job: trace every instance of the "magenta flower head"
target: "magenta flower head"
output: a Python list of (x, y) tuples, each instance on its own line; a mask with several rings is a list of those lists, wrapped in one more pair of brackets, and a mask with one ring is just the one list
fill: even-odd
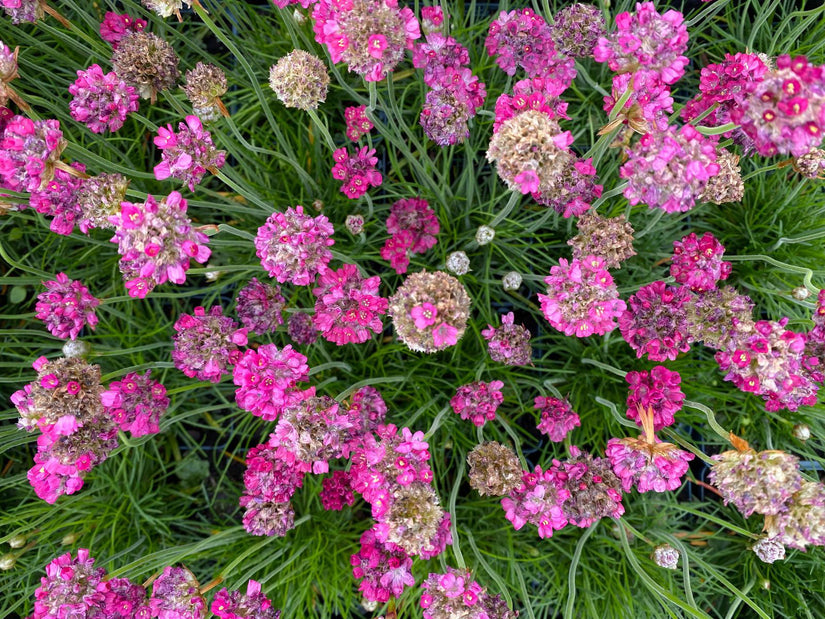
[(205, 131), (199, 117), (191, 115), (186, 117), (186, 123), (179, 123), (179, 133), (173, 133), (171, 124), (166, 127), (159, 127), (158, 134), (154, 139), (154, 144), (162, 150), (162, 162), (154, 167), (155, 176), (159, 181), (172, 177), (179, 179), (193, 191), (202, 180), (207, 170), (216, 175), (225, 162), (226, 152), (215, 149), (210, 132)]
[(422, 584), (423, 591), (419, 604), (422, 609), (424, 619), (442, 619), (450, 617), (474, 617), (490, 619), (515, 619), (519, 613), (510, 610), (500, 596), (487, 593), (486, 589), (472, 579), (471, 571), (464, 569), (460, 570), (448, 567), (445, 574), (431, 573)]
[(139, 96), (136, 90), (112, 72), (105, 74), (99, 65), (95, 64), (84, 71), (77, 71), (78, 78), (69, 88), (69, 93), (74, 97), (69, 106), (72, 117), (77, 121), (86, 124), (93, 133), (114, 132), (122, 127), (126, 118), (129, 114), (138, 110), (139, 104)]
[(15, 115), (10, 118), (4, 117), (5, 122), (0, 123), (3, 132), (0, 141), (0, 186), (14, 191), (27, 192), (37, 191), (53, 177), (55, 164), (66, 145), (58, 120), (51, 119), (34, 121), (19, 115)]
[(588, 256), (581, 260), (573, 260), (559, 259), (559, 265), (551, 268), (551, 275), (544, 279), (548, 287), (546, 295), (539, 295), (543, 314), (553, 327), (569, 336), (586, 337), (593, 334), (602, 335), (616, 328), (615, 320), (625, 309), (625, 302), (618, 298), (618, 292), (613, 280), (606, 267), (604, 259), (594, 256)]
[(206, 263), (212, 251), (207, 247), (208, 237), (192, 227), (191, 222), (187, 215), (187, 201), (177, 192), (173, 192), (159, 202), (150, 194), (144, 204), (122, 202), (120, 215), (110, 217), (110, 222), (117, 228), (111, 242), (118, 244), (118, 252), (121, 256), (120, 266), (129, 296), (143, 298), (157, 285), (170, 281), (177, 284), (184, 284), (191, 259), (201, 264)]
[(238, 590), (230, 592), (225, 588), (221, 589), (215, 596), (211, 605), (211, 612), (221, 619), (280, 619), (280, 610), (273, 609), (270, 600), (261, 592), (261, 584), (254, 580), (249, 580), (247, 586), (246, 593), (242, 593)]
[(109, 11), (107, 11), (103, 20), (100, 25), (100, 34), (102, 39), (112, 45), (113, 49), (117, 49), (118, 44), (121, 39), (132, 32), (140, 32), (146, 29), (147, 23), (144, 19), (134, 18), (127, 14), (119, 14)]
[(346, 134), (351, 141), (356, 142), (364, 135), (367, 135), (375, 127), (366, 114), (366, 105), (360, 106), (351, 106), (345, 108)]
[(79, 281), (69, 279), (65, 273), (58, 273), (55, 280), (43, 283), (47, 290), (39, 295), (36, 307), (36, 318), (44, 321), (49, 332), (56, 337), (63, 339), (76, 339), (83, 327), (87, 325), (94, 330), (98, 320), (94, 309), (100, 304), (100, 300), (91, 295), (87, 287)]
[(352, 506), (355, 501), (355, 495), (351, 487), (349, 474), (345, 471), (335, 470), (331, 477), (324, 478), (322, 482), (322, 490), (320, 494), (320, 498), (322, 506), (325, 510), (339, 511), (343, 509), (344, 505)]
[(427, 35), (425, 42), (417, 43), (413, 49), (413, 66), (423, 70), (423, 78), (426, 85), (431, 87), (436, 84), (448, 68), (459, 69), (470, 66), (469, 51), (454, 39), (439, 32)]
[(52, 560), (45, 568), (46, 576), (41, 578), (41, 586), (36, 588), (33, 619), (41, 619), (91, 615), (93, 610), (99, 612), (105, 601), (105, 597), (97, 590), (107, 572), (103, 568), (93, 567), (95, 559), (90, 556), (88, 549), (80, 548), (75, 559), (69, 552)]
[[(76, 174), (60, 169), (56, 169), (51, 180), (42, 184), (40, 188), (31, 192), (29, 205), (38, 212), (52, 219), (50, 223), (50, 230), (56, 234), (67, 235), (71, 234), (76, 223), (83, 227), (83, 212), (79, 200), (85, 181)], [(85, 173), (85, 165), (75, 161), (72, 167), (79, 173)]]
[(419, 198), (410, 198), (397, 200), (392, 206), (386, 224), (388, 233), (392, 235), (381, 250), (381, 257), (390, 261), (391, 266), (400, 274), (406, 273), (410, 262), (409, 255), (424, 253), (436, 244), (440, 226), (435, 212), (428, 204), (426, 200)]
[(626, 310), (619, 317), (619, 326), (623, 338), (636, 352), (638, 359), (647, 354), (649, 359), (655, 361), (674, 360), (680, 353), (689, 351), (691, 339), (687, 322), (687, 304), (692, 296), (688, 288), (668, 286), (660, 280), (642, 287), (628, 299)]
[(686, 285), (694, 292), (705, 292), (715, 288), (718, 281), (727, 279), (731, 272), (732, 264), (722, 260), (725, 249), (717, 239), (709, 232), (705, 232), (700, 239), (695, 233), (689, 234), (679, 241), (674, 241), (674, 252), (671, 264), (670, 273), (678, 283)]
[(281, 313), (286, 303), (279, 286), (260, 283), (257, 278), (252, 278), (246, 286), (239, 290), (236, 300), (236, 312), (242, 324), (249, 330), (259, 335), (274, 331), (283, 321)]
[(347, 0), (340, 2), (329, 0), (318, 0), (312, 13), (315, 40), (327, 47), (333, 63), (345, 62), (350, 70), (360, 75), (367, 81), (381, 81), (404, 59), (405, 49), (412, 49), (414, 41), (420, 37), (419, 24), (412, 10), (406, 7), (399, 10), (397, 0)]
[(353, 568), (353, 576), (360, 581), (359, 590), (366, 600), (382, 603), (389, 601), (391, 596), (399, 597), (406, 587), (412, 586), (416, 583), (411, 571), (412, 565), (412, 558), (401, 548), (395, 544), (382, 542), (378, 540), (375, 533), (371, 528), (362, 533), (360, 551), (350, 557), (350, 562)]
[(170, 402), (167, 396), (165, 387), (159, 382), (151, 379), (151, 370), (147, 370), (144, 374), (131, 373), (127, 374), (119, 381), (112, 382), (106, 391), (101, 394), (101, 400), (107, 413), (115, 422), (121, 430), (130, 432), (133, 437), (138, 437), (159, 432), (159, 420), (169, 407)]
[(656, 366), (649, 371), (629, 371), (626, 376), (629, 387), (626, 416), (642, 428), (644, 419), (640, 415), (640, 411), (652, 410), (653, 415), (652, 422), (654, 432), (673, 424), (675, 420), (674, 414), (681, 409), (685, 396), (680, 387), (681, 378), (678, 372), (672, 371), (663, 366)]
[(222, 376), (229, 372), (227, 366), (237, 363), (243, 355), (238, 347), (247, 345), (247, 328), (239, 328), (237, 323), (230, 317), (224, 316), (221, 306), (212, 306), (208, 312), (203, 307), (197, 306), (193, 315), (184, 314), (176, 322), (174, 326), (177, 333), (173, 338), (174, 348), (172, 355), (175, 366), (190, 378), (194, 377), (216, 383), (220, 381)]
[(306, 285), (311, 283), (317, 274), (325, 272), (333, 254), (326, 248), (334, 244), (334, 240), (330, 238), (334, 230), (326, 216), (320, 215), (313, 217), (304, 214), (304, 208), (299, 205), (294, 208), (290, 207), (283, 213), (273, 213), (259, 229), (255, 241), (256, 253), (266, 271), (279, 282), (288, 282), (298, 285)]
[(442, 24), (445, 18), (445, 14), (442, 7), (438, 5), (433, 6), (424, 6), (420, 8), (422, 27), (425, 33), (429, 33), (441, 27)]
[(469, 135), (468, 121), (475, 116), (477, 111), (483, 104), (486, 94), (485, 85), (466, 67), (457, 68), (447, 67), (439, 70), (439, 76), (430, 81), (431, 90), (427, 93), (420, 121), (426, 135), (440, 146), (462, 143)]
[(340, 346), (349, 343), (362, 343), (370, 339), (373, 333), (381, 333), (383, 326), (380, 316), (386, 313), (389, 302), (379, 295), (380, 278), (376, 276), (368, 278), (361, 277), (357, 265), (345, 264), (342, 268), (335, 271), (329, 270), (318, 276), (318, 287), (312, 290), (317, 299), (315, 306), (314, 325), (324, 338)]
[(365, 146), (351, 154), (346, 148), (339, 148), (333, 153), (333, 157), (336, 162), (331, 171), (333, 178), (342, 181), (341, 192), (351, 199), (357, 199), (366, 193), (370, 186), (376, 187), (380, 186), (383, 180), (381, 173), (375, 168), (379, 158), (374, 156), (375, 150)]
[(501, 389), (505, 384), (501, 381), (494, 381), (488, 382), (478, 381), (457, 388), (456, 394), (450, 401), (453, 411), (463, 419), (472, 421), (474, 425), (481, 427), (488, 421), (495, 419), (495, 414), (498, 407), (503, 401)]
[(563, 528), (569, 523), (562, 506), (570, 497), (570, 492), (565, 488), (563, 479), (558, 476), (555, 467), (545, 471), (537, 465), (532, 473), (523, 470), (521, 484), (500, 500), (506, 517), (513, 525), (514, 529), (519, 530), (527, 523), (537, 526), (539, 537), (543, 539), (551, 537), (555, 531)]
[(160, 619), (204, 619), (208, 614), (206, 603), (203, 597), (199, 592), (199, 585), (197, 580), (187, 568), (167, 566), (153, 584), (149, 605), (153, 617)]
[(580, 418), (566, 399), (560, 399), (553, 397), (537, 396), (534, 401), (534, 407), (541, 413), (541, 419), (537, 427), (542, 434), (546, 434), (552, 442), (562, 442), (573, 429), (580, 426)]

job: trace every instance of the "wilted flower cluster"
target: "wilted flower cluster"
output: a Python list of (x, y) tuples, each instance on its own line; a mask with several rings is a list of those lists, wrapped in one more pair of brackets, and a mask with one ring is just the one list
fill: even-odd
[(166, 411), (170, 403), (165, 387), (159, 382), (151, 379), (151, 370), (147, 370), (144, 374), (128, 373), (121, 380), (112, 382), (101, 395), (101, 401), (107, 412), (122, 431), (128, 431), (134, 438), (159, 432), (159, 419)]
[(478, 445), (467, 454), (467, 462), (470, 467), (469, 477), (470, 485), (482, 495), (503, 496), (520, 486), (522, 482), (522, 470), (517, 456), (511, 449), (495, 441), (490, 441)]
[(194, 377), (216, 383), (220, 381), (223, 375), (229, 372), (228, 366), (237, 363), (243, 354), (238, 347), (247, 345), (247, 328), (238, 328), (238, 324), (230, 316), (224, 316), (221, 306), (213, 306), (208, 311), (199, 305), (194, 310), (193, 315), (184, 314), (176, 321), (174, 328), (177, 333), (173, 338), (174, 346), (172, 358), (176, 367), (189, 377)]
[(240, 321), (248, 330), (260, 335), (274, 331), (277, 327), (283, 323), (282, 311), (286, 303), (279, 286), (262, 283), (256, 278), (252, 278), (244, 287), (239, 290), (236, 300), (236, 312)]
[(34, 22), (44, 17), (43, 2), (40, 0), (1, 0), (0, 4), (7, 15), (10, 17), (13, 24), (19, 24), (27, 22)]
[(624, 215), (609, 218), (603, 217), (594, 211), (589, 211), (580, 216), (576, 223), (579, 233), (569, 240), (567, 244), (573, 247), (573, 259), (582, 260), (585, 256), (592, 255), (603, 259), (608, 269), (619, 268), (622, 262), (636, 254), (633, 248), (633, 228)]
[(233, 591), (223, 588), (215, 595), (210, 608), (211, 612), (221, 619), (279, 619), (281, 614), (280, 610), (274, 609), (270, 601), (261, 591), (261, 583), (249, 579), (245, 594), (238, 590)]
[(98, 322), (95, 309), (100, 304), (100, 300), (91, 295), (87, 287), (78, 280), (72, 280), (64, 273), (58, 273), (55, 280), (44, 282), (46, 290), (38, 295), (35, 317), (43, 321), (51, 334), (62, 339), (76, 339), (83, 327), (88, 325), (93, 331)]
[(309, 464), (299, 460), (294, 453), (277, 443), (273, 444), (269, 442), (251, 448), (246, 457), (247, 468), (244, 474), (245, 493), (240, 497), (240, 506), (244, 508), (243, 525), (250, 534), (262, 536), (284, 536), (294, 525), (294, 511), (290, 500), (295, 491), (302, 486), (304, 476), (312, 468)]
[(158, 92), (171, 88), (177, 81), (179, 77), (178, 67), (180, 60), (170, 44), (156, 35), (137, 30), (121, 38), (111, 60), (114, 72), (129, 85), (136, 89), (141, 98), (148, 98), (153, 104), (156, 100)]
[(430, 573), (422, 584), (423, 591), (419, 604), (423, 611), (423, 619), (448, 619), (452, 618), (473, 619), (515, 619), (519, 613), (509, 609), (503, 599), (498, 595), (491, 595), (477, 582), (473, 580), (471, 572), (465, 569), (459, 570), (448, 566), (445, 574)]
[(495, 414), (498, 407), (503, 401), (501, 390), (504, 384), (502, 381), (493, 381), (489, 382), (477, 381), (458, 388), (455, 395), (450, 401), (453, 411), (463, 419), (472, 421), (474, 425), (481, 427), (488, 421), (495, 419)]
[(606, 34), (606, 27), (604, 17), (599, 7), (589, 4), (575, 3), (561, 9), (554, 15), (553, 22), (550, 26), (550, 34), (556, 49), (560, 54), (574, 58), (585, 58), (593, 56), (597, 41)]
[(741, 202), (744, 196), (744, 181), (741, 175), (741, 169), (739, 165), (739, 156), (732, 153), (723, 148), (717, 148), (717, 158), (716, 162), (719, 166), (719, 172), (708, 180), (704, 190), (697, 200), (701, 202), (711, 202), (718, 205), (735, 202)]
[(322, 490), (320, 494), (320, 498), (322, 505), (325, 510), (342, 510), (345, 505), (352, 506), (355, 501), (355, 496), (351, 486), (350, 477), (346, 471), (335, 470), (331, 477), (325, 478), (322, 482)]
[(663, 281), (657, 281), (642, 287), (628, 299), (626, 309), (619, 317), (618, 323), (623, 337), (640, 358), (646, 354), (650, 360), (657, 361), (673, 360), (682, 352), (690, 351), (690, 336), (688, 330), (685, 305), (690, 301), (690, 293), (686, 287), (667, 286)]
[(387, 230), (391, 237), (385, 243), (381, 251), (381, 257), (389, 261), (391, 266), (400, 274), (406, 273), (410, 261), (409, 256), (413, 254), (423, 254), (435, 245), (440, 228), (437, 216), (426, 200), (419, 198), (407, 198), (396, 201), (391, 207), (389, 216), (386, 222)]
[(306, 110), (313, 110), (326, 100), (329, 78), (324, 62), (317, 57), (303, 50), (294, 50), (280, 59), (270, 70), (269, 81), (270, 86), (284, 106)]
[(346, 264), (336, 271), (328, 270), (318, 276), (318, 287), (312, 290), (316, 300), (313, 322), (319, 333), (327, 340), (340, 346), (349, 343), (362, 343), (371, 338), (373, 333), (381, 333), (384, 325), (380, 316), (387, 312), (388, 302), (379, 295), (380, 277), (376, 276), (368, 278), (362, 277), (356, 265)]
[(530, 343), (531, 335), (528, 329), (522, 325), (514, 323), (514, 313), (510, 312), (501, 317), (501, 325), (498, 329), (488, 324), (487, 329), (482, 330), (481, 334), (488, 342), (488, 351), (492, 360), (514, 366), (527, 365), (531, 363), (532, 355), (532, 348)]
[(314, 387), (302, 391), (298, 383), (308, 382), (308, 367), (306, 357), (293, 349), (288, 345), (279, 350), (274, 344), (264, 344), (256, 350), (249, 349), (244, 352), (242, 357), (236, 361), (233, 376), (234, 384), (239, 387), (236, 391), (236, 402), (240, 408), (269, 421), (277, 419), (287, 406), (292, 406), (315, 394)]
[(204, 122), (210, 122), (217, 119), (222, 114), (227, 117), (228, 113), (220, 98), (227, 92), (228, 86), (226, 75), (222, 69), (215, 65), (199, 62), (194, 67), (185, 73), (186, 84), (182, 86), (187, 98), (192, 104), (194, 114)]
[(551, 397), (537, 396), (534, 401), (534, 408), (540, 412), (541, 418), (536, 428), (543, 434), (546, 434), (552, 442), (562, 442), (575, 427), (580, 427), (580, 418), (566, 399)]
[(122, 127), (126, 118), (129, 114), (138, 110), (138, 95), (135, 89), (112, 72), (105, 74), (99, 65), (95, 64), (84, 71), (77, 71), (78, 79), (69, 88), (69, 92), (74, 97), (69, 106), (72, 117), (77, 121), (85, 124), (93, 133), (102, 133), (107, 130), (114, 132)]
[(158, 134), (154, 139), (154, 143), (162, 152), (162, 162), (154, 167), (155, 176), (159, 181), (171, 177), (179, 179), (193, 191), (196, 185), (200, 184), (207, 170), (216, 175), (225, 162), (226, 153), (215, 148), (210, 133), (204, 130), (200, 119), (195, 115), (186, 116), (186, 123), (179, 123), (178, 132), (174, 132), (171, 125), (159, 127)]
[(305, 312), (297, 312), (289, 316), (287, 323), (287, 332), (289, 336), (296, 344), (305, 345), (309, 345), (315, 342), (318, 334), (313, 321), (312, 315)]
[(119, 214), (130, 181), (119, 173), (103, 173), (83, 180), (75, 194), (76, 208), (80, 218), (77, 224), (81, 231), (88, 234), (89, 230), (93, 228), (115, 227), (110, 218)]
[(201, 619), (207, 615), (207, 606), (205, 600), (199, 591), (199, 584), (196, 578), (187, 568), (166, 566), (160, 576), (153, 582), (151, 596), (149, 600), (150, 611), (154, 617), (177, 617), (181, 619)]

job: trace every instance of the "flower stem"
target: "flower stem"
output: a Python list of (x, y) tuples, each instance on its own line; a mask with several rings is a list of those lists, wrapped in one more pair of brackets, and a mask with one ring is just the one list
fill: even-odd
[(711, 427), (719, 436), (728, 441), (730, 437), (730, 432), (727, 431), (717, 422), (714, 411), (701, 403), (685, 400), (683, 403), (684, 406), (698, 410), (706, 415), (708, 422)]
[(335, 152), (336, 147), (327, 127), (322, 121), (314, 109), (309, 109), (307, 112), (316, 127), (321, 133), (331, 151)]

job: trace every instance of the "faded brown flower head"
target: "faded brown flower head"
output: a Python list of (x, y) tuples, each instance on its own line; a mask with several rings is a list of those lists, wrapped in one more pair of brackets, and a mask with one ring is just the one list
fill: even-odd
[(687, 317), (688, 333), (693, 341), (703, 342), (706, 346), (719, 350), (727, 349), (736, 336), (753, 331), (755, 323), (752, 316), (753, 304), (749, 297), (739, 294), (737, 290), (730, 286), (726, 286), (720, 289), (715, 289), (691, 296), (685, 306)]
[(295, 50), (278, 60), (276, 64), (271, 67), (269, 83), (279, 100), (283, 102), (286, 107), (292, 107), (304, 110), (316, 109), (326, 99), (328, 86), (330, 81), (325, 63), (319, 58), (303, 50)]
[(793, 165), (794, 170), (803, 176), (810, 179), (821, 179), (825, 178), (825, 150), (818, 148), (814, 148), (807, 153), (795, 159)]
[(410, 555), (417, 555), (436, 536), (443, 514), (438, 497), (431, 485), (418, 481), (406, 486), (398, 485), (393, 494), (393, 500), (388, 511), (382, 519), (388, 524), (389, 530), (387, 540), (401, 547)]
[(165, 90), (174, 85), (179, 77), (179, 58), (170, 44), (163, 39), (153, 34), (145, 32), (134, 32), (121, 39), (112, 57), (112, 63), (115, 73), (130, 85), (136, 88), (142, 98), (149, 98), (154, 104), (158, 92)]
[(115, 226), (109, 220), (109, 216), (119, 215), (121, 202), (125, 199), (128, 186), (130, 181), (121, 174), (113, 173), (103, 173), (85, 180), (78, 191), (77, 196), (77, 203), (82, 212), (82, 218), (80, 224), (81, 230), (92, 228), (107, 228)]
[(494, 441), (489, 441), (478, 445), (468, 453), (467, 460), (470, 467), (469, 477), (471, 486), (482, 495), (497, 496), (503, 496), (520, 486), (522, 479), (522, 470), (517, 456), (509, 447)]
[(228, 88), (226, 75), (222, 69), (215, 65), (199, 62), (195, 67), (185, 73), (186, 84), (182, 86), (188, 100), (192, 103), (195, 114), (200, 117), (203, 122), (214, 120), (222, 113), (223, 105), (220, 101), (220, 97), (226, 93)]
[(738, 156), (723, 148), (718, 151), (716, 163), (721, 167), (719, 173), (709, 179), (705, 188), (699, 198), (700, 202), (711, 202), (715, 204), (720, 204), (736, 202), (741, 202), (744, 195), (744, 182), (741, 176)]
[(582, 215), (576, 223), (579, 233), (568, 241), (568, 245), (573, 246), (573, 259), (582, 259), (589, 255), (593, 255), (604, 258), (607, 268), (619, 268), (622, 262), (636, 254), (632, 246), (634, 230), (623, 214), (612, 218), (601, 217), (597, 212), (590, 210)]
[(185, 2), (187, 7), (191, 7), (192, 1), (190, 0), (141, 0), (143, 5), (150, 10), (165, 18), (174, 15), (180, 20), (181, 19), (180, 12)]
[(801, 485), (798, 491), (791, 496), (786, 511), (776, 516), (766, 518), (766, 534), (771, 538), (776, 537), (779, 542), (789, 547), (803, 550), (807, 544), (820, 545), (825, 545), (825, 486), (818, 482), (806, 482)]

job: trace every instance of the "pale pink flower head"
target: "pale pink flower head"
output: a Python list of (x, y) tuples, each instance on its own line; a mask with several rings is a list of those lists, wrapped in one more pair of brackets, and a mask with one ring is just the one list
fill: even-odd
[(316, 300), (313, 322), (316, 328), (324, 338), (340, 346), (349, 343), (363, 343), (370, 339), (374, 333), (382, 333), (383, 323), (380, 316), (387, 312), (388, 301), (379, 295), (380, 278), (376, 276), (368, 278), (362, 277), (356, 265), (346, 264), (336, 271), (328, 270), (318, 277), (318, 287), (312, 290)]
[(70, 280), (66, 274), (61, 272), (56, 275), (56, 280), (44, 282), (46, 290), (39, 295), (36, 307), (36, 318), (43, 321), (51, 334), (62, 339), (76, 339), (83, 327), (87, 325), (93, 330), (98, 322), (95, 309), (100, 304), (100, 300), (91, 295), (87, 287), (77, 280)]
[(139, 96), (136, 90), (112, 72), (105, 74), (99, 65), (95, 64), (84, 71), (77, 71), (78, 79), (69, 88), (69, 93), (74, 97), (69, 106), (72, 117), (77, 121), (86, 124), (93, 133), (114, 132), (121, 128), (129, 114), (138, 110), (139, 104)]
[(202, 180), (207, 170), (216, 175), (225, 162), (226, 153), (215, 148), (210, 133), (204, 129), (201, 120), (195, 115), (186, 116), (186, 122), (179, 123), (178, 132), (173, 132), (171, 123), (166, 128), (159, 127), (158, 134), (154, 139), (154, 144), (162, 150), (162, 160), (154, 169), (155, 176), (159, 181), (172, 177), (179, 179), (193, 191)]

